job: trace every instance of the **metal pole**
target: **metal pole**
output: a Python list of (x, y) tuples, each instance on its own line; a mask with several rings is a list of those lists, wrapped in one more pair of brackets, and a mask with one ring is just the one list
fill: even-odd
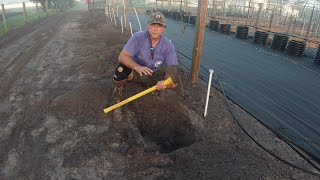
[(312, 23), (312, 20), (314, 12), (315, 6), (313, 6), (313, 8), (310, 19), (307, 32), (305, 40), (306, 41), (308, 37), (310, 28)]
[(210, 92), (212, 77), (212, 75), (214, 71), (215, 70), (209, 69), (209, 74), (210, 72), (209, 76), (208, 87), (206, 99), (205, 109), (204, 113), (204, 117), (206, 117), (207, 113), (208, 104), (209, 100)]
[(141, 31), (142, 31), (141, 24), (136, 10), (134, 6), (134, 9), (138, 22), (140, 30)]

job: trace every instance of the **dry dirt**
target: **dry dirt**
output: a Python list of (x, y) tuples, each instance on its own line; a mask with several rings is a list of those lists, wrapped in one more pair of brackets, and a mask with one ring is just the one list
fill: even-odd
[[(315, 176), (296, 169), (276, 159), (256, 145), (238, 126), (228, 110), (222, 94), (217, 89), (212, 89), (207, 118), (202, 117), (205, 102), (206, 86), (203, 82), (191, 86), (188, 71), (181, 67), (179, 68), (185, 95), (179, 89), (166, 91), (159, 93), (149, 94), (120, 108), (118, 116), (113, 113), (104, 114), (102, 110), (112, 104), (111, 92), (113, 71), (119, 53), (129, 37), (129, 33), (123, 34), (109, 23), (102, 13), (95, 12), (90, 15), (86, 12), (76, 11), (56, 15), (10, 32), (0, 39), (0, 156), (0, 179), (319, 179), (319, 176)], [(306, 161), (244, 111), (230, 101), (232, 110), (246, 128), (248, 132), (268, 149), (297, 166), (310, 170), (315, 170)], [(128, 84), (125, 94), (126, 98), (141, 91), (155, 82), (134, 81)], [(160, 78), (163, 72), (159, 71)]]

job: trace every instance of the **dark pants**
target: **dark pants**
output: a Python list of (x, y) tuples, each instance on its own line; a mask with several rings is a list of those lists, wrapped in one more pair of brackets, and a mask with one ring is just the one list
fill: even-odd
[(133, 80), (142, 82), (149, 85), (154, 85), (159, 81), (164, 79), (165, 75), (165, 71), (162, 69), (159, 70), (155, 72), (153, 72), (152, 76), (141, 76), (137, 73), (131, 69), (120, 63), (119, 62), (115, 68), (115, 71), (113, 79), (113, 82), (117, 85), (125, 85), (128, 80), (129, 75), (132, 73), (133, 77)]

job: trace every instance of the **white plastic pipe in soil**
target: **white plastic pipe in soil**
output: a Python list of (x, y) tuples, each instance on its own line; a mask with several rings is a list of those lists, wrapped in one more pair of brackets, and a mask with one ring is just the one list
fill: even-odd
[(214, 71), (215, 70), (209, 69), (209, 74), (210, 72), (209, 76), (208, 87), (206, 101), (204, 115), (205, 118), (207, 114), (207, 112), (208, 105), (210, 92), (211, 87), (212, 75)]
[(121, 31), (123, 34), (123, 17), (122, 15), (120, 19), (121, 23)]
[(115, 16), (114, 9), (112, 7), (113, 19), (114, 17), (115, 26), (117, 26), (117, 24)]
[(133, 34), (131, 22), (129, 22), (129, 24), (132, 37), (133, 35)]
[(142, 31), (141, 24), (136, 10), (134, 6), (134, 9), (138, 22), (140, 30), (141, 31)]

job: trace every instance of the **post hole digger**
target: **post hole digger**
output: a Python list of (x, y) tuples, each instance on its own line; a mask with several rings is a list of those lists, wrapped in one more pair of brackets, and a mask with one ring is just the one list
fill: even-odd
[[(165, 80), (161, 82), (161, 84), (166, 86), (174, 84), (179, 86), (178, 87), (178, 88), (182, 95), (184, 96), (184, 92), (182, 87), (182, 83), (177, 71), (175, 67), (173, 66), (171, 66), (166, 68), (166, 78)], [(156, 90), (157, 90), (157, 85), (154, 86), (149, 88), (137, 94), (119, 102), (103, 110), (105, 114), (106, 113), (107, 113), (118, 108), (119, 107), (132, 101), (143, 96)]]
[[(143, 96), (156, 90), (157, 90), (157, 86), (156, 85), (143, 91), (122, 101), (107, 108), (103, 110), (105, 114), (106, 113), (107, 113), (121, 106), (130, 102)], [(173, 81), (170, 76), (169, 78), (168, 78), (161, 83), (164, 85), (168, 85), (173, 84)]]

